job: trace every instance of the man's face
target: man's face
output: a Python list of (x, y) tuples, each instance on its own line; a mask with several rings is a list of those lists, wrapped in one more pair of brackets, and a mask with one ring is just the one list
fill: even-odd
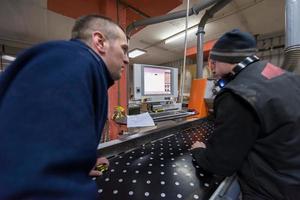
[(214, 78), (219, 79), (223, 77), (225, 75), (231, 72), (234, 65), (235, 64), (225, 63), (213, 60), (210, 60), (210, 65)]
[(116, 39), (107, 40), (107, 53), (104, 60), (107, 66), (113, 80), (119, 80), (121, 77), (122, 71), (127, 67), (129, 63), (128, 52), (128, 44), (126, 36), (123, 31), (119, 30), (119, 35), (121, 36)]

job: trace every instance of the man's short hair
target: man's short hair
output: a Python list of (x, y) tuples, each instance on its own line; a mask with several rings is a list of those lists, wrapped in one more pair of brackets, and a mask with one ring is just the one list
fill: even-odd
[(115, 39), (119, 37), (120, 37), (119, 32), (117, 29), (120, 28), (124, 33), (124, 30), (117, 24), (110, 19), (110, 18), (99, 15), (94, 14), (90, 15), (82, 16), (75, 21), (75, 24), (72, 30), (72, 34), (71, 38), (74, 39), (78, 39), (87, 42), (91, 39), (92, 32), (95, 31), (99, 31), (104, 34), (107, 39)]

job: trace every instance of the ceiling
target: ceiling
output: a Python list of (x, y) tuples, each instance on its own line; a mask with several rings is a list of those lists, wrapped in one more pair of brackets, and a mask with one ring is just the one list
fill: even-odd
[[(255, 35), (271, 34), (284, 31), (284, 0), (232, 0), (232, 2), (216, 13), (214, 17), (208, 20), (208, 22), (205, 27), (205, 35), (204, 40), (207, 41), (214, 40), (221, 36), (225, 32), (235, 28), (238, 28), (244, 31), (248, 31)], [(185, 18), (183, 18), (148, 26), (141, 30), (131, 37), (130, 44), (131, 49), (136, 48), (145, 49), (147, 53), (130, 61), (134, 63), (161, 64), (165, 63), (183, 58), (184, 46), (184, 37), (173, 42), (172, 43), (164, 44), (165, 39), (185, 29)], [(197, 16), (192, 16), (188, 18), (188, 28), (198, 24), (205, 11), (201, 11)], [(188, 34), (187, 42), (188, 40), (188, 48), (196, 46), (196, 37), (195, 33)], [(186, 0), (181, 5), (170, 12), (186, 9)], [(199, 2), (199, 0), (190, 0), (190, 7)]]
[[(106, 0), (9, 0), (0, 0), (0, 44), (4, 44), (12, 47), (18, 47), (23, 48), (39, 42), (56, 39), (68, 39), (70, 36), (70, 31), (74, 23), (74, 19), (80, 15), (97, 12), (101, 13), (101, 9), (106, 5), (98, 4)], [(205, 41), (215, 40), (223, 33), (234, 28), (238, 28), (244, 31), (248, 31), (256, 35), (260, 35), (284, 31), (284, 0), (234, 0), (230, 3), (209, 20), (205, 27)], [(182, 18), (145, 27), (134, 34), (130, 40), (130, 49), (138, 48), (145, 49), (147, 53), (130, 61), (133, 63), (161, 64), (181, 59), (183, 58), (184, 44), (184, 37), (178, 40), (168, 44), (164, 44), (165, 39), (185, 29), (185, 19)], [(162, 15), (168, 12), (172, 12), (186, 9), (187, 0), (118, 0), (122, 5), (126, 7), (126, 26), (133, 21), (155, 16)], [(196, 26), (199, 22), (204, 11), (195, 16), (188, 17), (188, 27)], [(195, 34), (188, 34), (188, 47), (192, 47), (196, 46), (196, 38)], [(200, 0), (190, 0), (190, 7), (202, 1)]]

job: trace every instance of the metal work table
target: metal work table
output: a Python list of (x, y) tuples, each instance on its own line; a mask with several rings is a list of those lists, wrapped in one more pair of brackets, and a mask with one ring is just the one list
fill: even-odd
[(206, 119), (189, 121), (175, 122), (176, 126), (169, 123), (150, 131), (142, 132), (122, 138), (118, 141), (113, 142), (106, 144), (99, 145), (99, 155), (110, 156), (110, 165), (109, 170), (100, 177), (96, 179), (98, 186), (99, 199), (130, 200), (139, 200), (148, 199), (155, 200), (166, 199), (170, 200), (183, 199), (208, 199), (216, 189), (223, 178), (210, 175), (203, 172), (198, 165), (194, 163), (189, 148), (193, 142), (206, 140), (214, 128), (212, 121)]

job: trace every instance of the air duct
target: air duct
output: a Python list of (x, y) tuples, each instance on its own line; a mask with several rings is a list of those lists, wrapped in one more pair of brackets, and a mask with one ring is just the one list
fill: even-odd
[(197, 58), (196, 56), (197, 62), (197, 69), (196, 78), (202, 78), (203, 74), (203, 54), (204, 36), (205, 32), (204, 29), (205, 25), (209, 18), (212, 18), (216, 12), (217, 12), (227, 5), (232, 0), (222, 0), (224, 1), (220, 1), (213, 6), (208, 10), (205, 13), (202, 17), (198, 25), (198, 30), (196, 34), (197, 36)]
[[(186, 10), (182, 10), (182, 11), (173, 12), (166, 15), (149, 18), (142, 20), (136, 21), (127, 26), (126, 31), (128, 37), (130, 37), (131, 31), (138, 27), (143, 26), (154, 24), (171, 20), (182, 18), (186, 16)], [(196, 15), (202, 10), (218, 2), (223, 1), (221, 0), (202, 0), (200, 3), (195, 5), (191, 8), (190, 8), (188, 12), (190, 16), (194, 14)]]
[(286, 0), (285, 13), (286, 18), (285, 19), (285, 47), (286, 45), (285, 52), (285, 56), (282, 68), (286, 69), (286, 70), (294, 72), (298, 74), (300, 74), (300, 36), (299, 38), (300, 32), (300, 24), (299, 20), (300, 12), (300, 0)]

